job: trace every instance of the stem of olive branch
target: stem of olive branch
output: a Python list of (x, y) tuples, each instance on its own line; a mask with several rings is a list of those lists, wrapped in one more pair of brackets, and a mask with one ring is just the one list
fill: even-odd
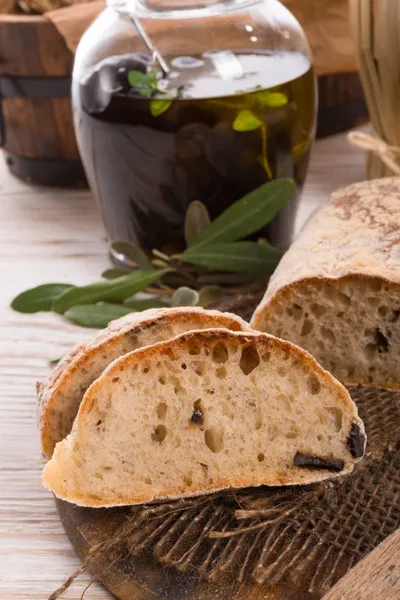
[(164, 253), (156, 249), (154, 249), (153, 248), (152, 253), (155, 257), (159, 258), (164, 261), (168, 263), (172, 262), (171, 261), (171, 257), (170, 257)]
[(183, 276), (190, 283), (196, 283), (196, 278), (190, 272), (189, 268), (186, 268), (182, 263), (171, 258), (171, 257), (156, 249), (152, 249), (152, 254), (158, 258), (164, 261), (176, 270), (176, 272)]
[(262, 149), (262, 163), (265, 170), (270, 180), (271, 178), (272, 180), (272, 174), (270, 166), (268, 163), (267, 154), (267, 127), (265, 123), (262, 123), (261, 127)]
[(175, 291), (170, 288), (165, 289), (149, 287), (144, 290), (146, 293), (163, 296), (165, 295), (172, 296), (174, 292)]

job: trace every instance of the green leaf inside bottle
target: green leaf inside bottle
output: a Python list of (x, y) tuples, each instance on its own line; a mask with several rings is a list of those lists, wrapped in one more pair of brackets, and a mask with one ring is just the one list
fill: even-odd
[(238, 132), (244, 132), (253, 131), (258, 129), (262, 126), (262, 122), (252, 111), (248, 110), (243, 110), (238, 113), (233, 123), (233, 129)]

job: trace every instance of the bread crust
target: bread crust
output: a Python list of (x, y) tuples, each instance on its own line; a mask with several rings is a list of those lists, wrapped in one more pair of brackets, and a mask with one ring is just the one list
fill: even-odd
[[(290, 342), (282, 340), (266, 333), (246, 333), (234, 332), (222, 329), (209, 329), (184, 333), (170, 340), (136, 350), (114, 361), (88, 389), (81, 404), (70, 437), (57, 445), (52, 459), (46, 466), (43, 473), (43, 484), (54, 492), (60, 498), (83, 506), (98, 507), (110, 507), (144, 503), (159, 499), (150, 493), (136, 495), (114, 502), (96, 501), (76, 491), (65, 496), (60, 490), (57, 484), (58, 478), (62, 478), (57, 462), (66, 445), (72, 444), (75, 431), (84, 426), (86, 416), (95, 408), (100, 388), (115, 376), (120, 376), (123, 370), (131, 371), (141, 363), (154, 357), (158, 360), (174, 351), (185, 348), (192, 342), (207, 347), (221, 340), (242, 347), (249, 343), (256, 342), (259, 353), (272, 351), (277, 354), (299, 360), (304, 368), (314, 373), (329, 386), (337, 402), (351, 417), (351, 421), (359, 426), (361, 432), (365, 435), (364, 425), (358, 415), (357, 408), (346, 389), (328, 372), (321, 367), (309, 353)], [(166, 499), (174, 499), (180, 497), (188, 497), (216, 492), (224, 489), (266, 485), (274, 486), (281, 485), (302, 485), (326, 479), (327, 477), (340, 476), (351, 471), (356, 460), (350, 459), (342, 471), (335, 474), (310, 470), (302, 471), (301, 475), (283, 478), (279, 476), (261, 480), (251, 476), (234, 479), (225, 476), (214, 482), (212, 486), (208, 486), (185, 493), (173, 493), (176, 486), (164, 490), (161, 498)]]
[(202, 321), (204, 325), (213, 322), (216, 326), (240, 331), (251, 330), (250, 326), (237, 315), (194, 307), (178, 307), (176, 308), (154, 309), (133, 313), (111, 322), (107, 328), (99, 332), (99, 334), (76, 346), (60, 361), (46, 381), (42, 384), (37, 383), (37, 418), (43, 452), (46, 458), (51, 459), (55, 445), (53, 426), (51, 422), (52, 413), (59, 403), (61, 398), (68, 388), (72, 379), (78, 375), (89, 363), (105, 353), (111, 353), (126, 335), (134, 336), (156, 325), (160, 327), (178, 324), (186, 324), (190, 327), (197, 328)]

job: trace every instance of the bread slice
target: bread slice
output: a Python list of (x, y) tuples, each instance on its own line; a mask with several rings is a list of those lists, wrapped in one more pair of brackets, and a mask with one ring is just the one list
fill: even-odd
[(400, 375), (398, 367), (400, 342), (400, 178), (389, 178), (352, 185), (333, 194), (331, 202), (314, 216), (286, 254), (272, 277), (264, 298), (255, 312), (251, 321), (252, 327), (291, 341), (306, 349), (327, 369), (346, 385), (360, 384), (379, 388), (400, 389)]
[(60, 498), (79, 505), (93, 507), (108, 507), (141, 503), (159, 499), (198, 495), (232, 487), (304, 484), (351, 472), (354, 464), (364, 453), (365, 433), (355, 405), (344, 387), (318, 365), (308, 353), (292, 344), (266, 334), (236, 333), (226, 330), (212, 329), (185, 333), (173, 339), (132, 352), (111, 364), (86, 392), (70, 435), (56, 446), (53, 457), (44, 468), (43, 483)]
[(171, 308), (169, 309), (152, 309), (137, 313), (133, 313), (114, 321), (96, 337), (77, 346), (59, 363), (45, 383), (38, 386), (38, 419), (43, 452), (47, 458), (51, 458), (56, 443), (65, 438), (70, 431), (84, 394), (90, 385), (104, 370), (115, 359), (136, 349), (152, 343), (168, 339), (191, 329), (216, 328), (226, 328), (235, 331), (243, 331), (250, 330), (250, 326), (236, 315), (197, 308)]

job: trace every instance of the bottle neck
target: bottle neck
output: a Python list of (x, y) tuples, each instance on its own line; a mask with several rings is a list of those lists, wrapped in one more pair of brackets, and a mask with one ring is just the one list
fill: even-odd
[(230, 12), (242, 9), (245, 7), (268, 1), (274, 2), (277, 0), (107, 0), (107, 4), (116, 11), (123, 14), (130, 14), (134, 16), (146, 18), (197, 18), (207, 16), (223, 15)]

